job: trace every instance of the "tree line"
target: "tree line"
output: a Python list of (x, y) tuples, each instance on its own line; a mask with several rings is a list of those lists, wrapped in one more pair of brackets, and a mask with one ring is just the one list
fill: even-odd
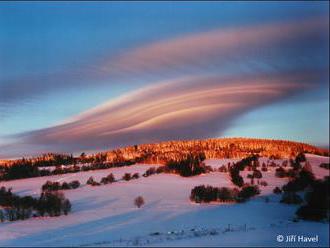
[(260, 190), (258, 186), (254, 185), (250, 185), (246, 184), (240, 189), (236, 188), (220, 187), (214, 187), (209, 185), (205, 186), (206, 185), (200, 185), (193, 188), (190, 195), (190, 200), (199, 203), (208, 203), (213, 201), (220, 202), (244, 202), (256, 195), (260, 194)]
[(66, 198), (62, 192), (54, 192), (46, 191), (42, 192), (39, 198), (34, 198), (31, 196), (20, 196), (13, 193), (11, 188), (8, 189), (4, 187), (0, 187), (0, 206), (4, 209), (0, 209), (0, 221), (2, 222), (6, 220), (10, 221), (23, 220), (31, 217), (44, 216), (58, 216), (62, 214), (67, 215), (71, 210), (71, 205), (70, 201)]

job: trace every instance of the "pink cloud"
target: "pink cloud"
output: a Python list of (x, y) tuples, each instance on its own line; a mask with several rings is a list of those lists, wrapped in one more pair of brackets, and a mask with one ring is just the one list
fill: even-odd
[[(316, 79), (315, 75), (301, 72), (297, 74), (290, 74), (258, 75), (248, 78), (236, 77), (232, 78), (210, 77), (187, 77), (165, 82), (158, 83), (110, 101), (64, 121), (61, 125), (22, 134), (18, 136), (19, 141), (15, 148), (22, 152), (26, 150), (30, 153), (55, 151), (60, 152), (68, 152), (102, 149), (126, 145), (155, 142), (164, 140), (213, 137), (224, 131), (233, 120), (245, 112), (277, 101), (301, 91), (309, 86), (308, 82), (312, 82)], [(3, 146), (1, 155), (6, 154), (6, 146)], [(10, 149), (7, 145), (7, 153)]]

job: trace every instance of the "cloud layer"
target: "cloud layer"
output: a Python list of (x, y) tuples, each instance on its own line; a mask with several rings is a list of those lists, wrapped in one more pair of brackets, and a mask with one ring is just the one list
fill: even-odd
[[(96, 87), (103, 81), (111, 86), (115, 82), (127, 83), (136, 80), (144, 82), (145, 86), (139, 90), (119, 97), (64, 121), (60, 125), (7, 137), (8, 139), (0, 145), (0, 156), (16, 156), (36, 154), (47, 152), (71, 152), (104, 149), (133, 144), (156, 142), (164, 140), (213, 137), (221, 134), (231, 122), (243, 113), (286, 98), (309, 87), (318, 88), (321, 82), (328, 84), (328, 55), (329, 27), (328, 18), (319, 17), (299, 21), (289, 21), (218, 29), (164, 40), (131, 49), (115, 56), (99, 58), (80, 68), (72, 68), (67, 71), (44, 75), (37, 75), (0, 82), (0, 110), (6, 108), (6, 103), (41, 96), (47, 93), (70, 89), (80, 89), (84, 86)], [(246, 73), (242, 68), (248, 69)]]
[(185, 77), (166, 82), (161, 82), (132, 93), (124, 95), (87, 111), (68, 120), (57, 126), (18, 135), (19, 142), (15, 142), (15, 146), (8, 145), (1, 148), (3, 155), (10, 151), (16, 150), (12, 156), (25, 153), (34, 154), (51, 151), (62, 152), (104, 149), (133, 144), (155, 142), (164, 140), (212, 137), (220, 133), (227, 128), (231, 121), (245, 112), (277, 101), (310, 87), (308, 83), (317, 80), (317, 75), (301, 73), (297, 73), (274, 75), (258, 75), (247, 78), (203, 77)]
[(258, 71), (267, 66), (276, 68), (280, 65), (276, 59), (280, 58), (288, 64), (292, 60), (295, 64), (300, 59), (308, 59), (312, 61), (321, 55), (326, 61), (327, 54), (324, 48), (328, 47), (329, 33), (328, 17), (315, 17), (301, 21), (290, 21), (217, 29), (206, 32), (195, 33), (175, 38), (159, 41), (129, 50), (116, 56), (109, 57), (105, 54), (102, 58), (90, 59), (88, 63), (83, 63), (78, 67), (73, 67), (65, 71), (40, 75), (30, 75), (23, 78), (15, 78), (3, 80), (0, 84), (0, 104), (35, 97), (42, 94), (90, 85), (96, 82), (110, 84), (116, 82), (125, 83), (137, 78), (141, 80), (147, 77), (162, 77), (183, 75), (195, 72), (217, 71), (223, 73), (222, 68), (227, 65), (233, 65), (237, 68), (243, 65), (247, 67), (259, 64)]

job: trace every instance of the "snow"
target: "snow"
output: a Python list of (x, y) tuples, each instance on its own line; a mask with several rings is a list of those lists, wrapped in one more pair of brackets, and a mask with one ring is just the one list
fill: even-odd
[[(202, 184), (206, 184), (221, 187), (234, 187), (231, 182), (228, 173), (213, 172), (208, 174), (186, 178), (171, 174), (160, 174), (129, 181), (122, 181), (111, 184), (93, 187), (86, 184), (87, 179), (92, 175), (97, 181), (112, 172), (117, 180), (127, 173), (133, 173), (137, 172), (141, 175), (151, 166), (138, 164), (130, 166), (60, 175), (1, 182), (0, 186), (13, 187), (13, 192), (23, 195), (39, 195), (41, 186), (48, 180), (55, 181), (66, 181), (79, 180), (82, 185), (77, 189), (63, 191), (72, 204), (72, 211), (68, 216), (33, 218), (24, 221), (8, 222), (0, 224), (0, 246), (133, 246), (137, 245), (150, 246), (282, 246), (329, 246), (328, 223), (321, 223), (302, 221), (292, 222), (297, 207), (279, 203), (279, 196), (272, 194), (273, 187), (284, 185), (288, 179), (274, 178), (275, 168), (263, 173), (263, 180), (267, 181), (268, 187), (261, 186), (261, 195), (248, 202), (239, 204), (195, 204), (189, 201), (190, 192), (193, 187)], [(283, 235), (292, 234), (319, 235), (319, 243), (278, 243), (275, 238), (279, 234)], [(318, 167), (320, 163), (327, 162), (329, 158), (312, 155), (306, 155), (317, 177), (321, 178), (330, 172), (326, 169)], [(217, 160), (213, 159), (205, 162), (212, 166), (217, 167), (235, 160)], [(145, 198), (145, 205), (138, 209), (133, 204), (134, 198), (140, 195)], [(245, 171), (241, 173), (245, 181), (250, 182), (245, 176), (251, 172)], [(264, 201), (267, 195), (269, 202)], [(280, 160), (274, 162), (281, 164)]]

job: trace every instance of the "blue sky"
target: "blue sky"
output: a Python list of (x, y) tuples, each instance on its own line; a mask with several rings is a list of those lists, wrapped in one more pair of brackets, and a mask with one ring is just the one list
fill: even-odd
[[(329, 10), (328, 2), (278, 2), (43, 2), (2, 2), (0, 6), (0, 142), (3, 151), (1, 157), (33, 154), (49, 150), (73, 152), (103, 149), (134, 143), (160, 141), (168, 138), (194, 138), (236, 136), (289, 139), (325, 146), (329, 145), (329, 83), (328, 32)], [(218, 81), (217, 87), (221, 87), (228, 81), (240, 81), (236, 78), (251, 78), (247, 85), (265, 78), (271, 81), (276, 78), (281, 83), (305, 83), (310, 85), (307, 90), (300, 86), (290, 94), (281, 88), (281, 95), (270, 95), (268, 101), (264, 100), (257, 103), (247, 99), (246, 107), (237, 109), (229, 115), (223, 110), (213, 113), (217, 118), (203, 116), (203, 125), (181, 115), (175, 118), (187, 118), (181, 133), (172, 131), (173, 137), (161, 126), (165, 123), (153, 120), (174, 111), (163, 109), (149, 119), (138, 117), (130, 134), (130, 141), (122, 136), (106, 136), (117, 128), (105, 125), (93, 131), (87, 129), (77, 138), (59, 140), (54, 133), (64, 129), (63, 124), (72, 120), (92, 123), (91, 120), (79, 119), (81, 114), (107, 102), (111, 105), (119, 97), (126, 98), (137, 91), (148, 91), (148, 87), (159, 86), (166, 82), (181, 84), (183, 78), (188, 92), (191, 85), (185, 81), (187, 77), (201, 79), (200, 84), (215, 88), (208, 78), (216, 77)], [(92, 115), (94, 124), (109, 121), (105, 116), (125, 115), (125, 109), (120, 113), (96, 111), (100, 116)], [(152, 129), (159, 133), (136, 130), (134, 126), (153, 119)], [(95, 141), (80, 147), (72, 144), (90, 140), (88, 134), (101, 136), (102, 142)], [(122, 122), (120, 130), (128, 128), (128, 124)], [(199, 131), (211, 125), (210, 132)], [(70, 125), (65, 127), (68, 133), (73, 132)], [(155, 91), (161, 100), (161, 91)], [(294, 80), (286, 77), (295, 74)], [(185, 129), (195, 130), (188, 134)], [(196, 90), (205, 90), (197, 85)], [(175, 96), (167, 95), (168, 100)], [(186, 101), (185, 108), (190, 106)], [(181, 91), (182, 96), (187, 92)]]

